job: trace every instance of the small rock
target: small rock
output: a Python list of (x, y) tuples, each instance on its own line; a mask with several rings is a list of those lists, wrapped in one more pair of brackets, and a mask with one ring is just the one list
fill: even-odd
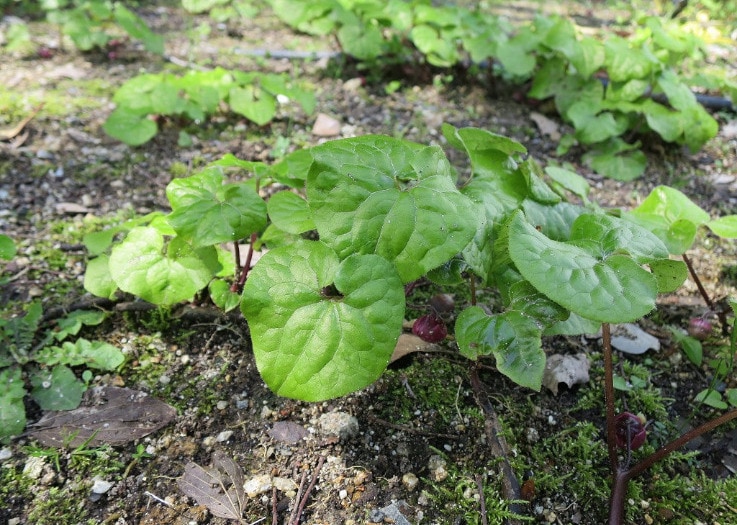
[(70, 215), (77, 214), (85, 214), (90, 212), (90, 209), (82, 205), (76, 203), (66, 202), (60, 202), (55, 205), (55, 209), (56, 213), (61, 214), (66, 214)]
[(409, 505), (404, 501), (400, 500), (384, 507), (379, 511), (383, 516), (384, 521), (390, 520), (388, 522), (397, 525), (412, 525), (405, 516), (402, 511), (407, 512), (410, 510)]
[(344, 441), (357, 435), (359, 431), (359, 427), (358, 420), (353, 416), (345, 412), (338, 411), (334, 411), (322, 415), (319, 419), (319, 426), (323, 434), (337, 436)]
[(529, 443), (533, 444), (538, 442), (540, 438), (539, 433), (534, 427), (529, 427), (526, 431), (526, 438)]
[(218, 410), (224, 410), (227, 408), (228, 404), (228, 402), (223, 400), (217, 402), (216, 406)]
[(269, 491), (272, 489), (273, 485), (271, 476), (263, 474), (262, 475), (258, 475), (250, 479), (245, 482), (243, 488), (247, 495), (252, 498)]
[(312, 134), (323, 137), (328, 137), (340, 135), (341, 125), (338, 120), (323, 113), (319, 113), (317, 117), (312, 129)]
[(93, 483), (91, 490), (92, 494), (104, 494), (109, 491), (113, 484), (107, 481), (103, 480), (99, 478), (94, 478)]
[(5, 447), (1, 449), (0, 450), (0, 461), (4, 461), (9, 459), (13, 456), (12, 451), (9, 447)]
[(159, 378), (159, 382), (163, 385), (166, 385), (170, 383), (171, 382), (171, 378), (169, 376), (165, 375), (161, 375)]
[(365, 79), (362, 77), (357, 77), (350, 79), (346, 80), (343, 84), (343, 89), (346, 91), (355, 93), (361, 87), (365, 84)]
[(428, 464), (428, 468), (430, 472), (430, 477), (435, 481), (439, 482), (444, 480), (448, 477), (448, 473), (445, 467), (446, 463), (445, 459), (438, 455), (432, 455), (429, 459)]
[(402, 483), (408, 491), (412, 492), (418, 485), (419, 481), (417, 477), (414, 473), (409, 472), (404, 474), (402, 478)]
[(272, 483), (275, 488), (280, 491), (286, 494), (287, 496), (292, 497), (297, 489), (297, 485), (293, 479), (280, 477), (276, 476), (272, 478)]
[(234, 432), (230, 430), (226, 431), (224, 431), (218, 434), (216, 438), (217, 443), (218, 442), (226, 442), (233, 436)]
[(23, 474), (29, 478), (35, 480), (39, 479), (43, 471), (43, 468), (45, 464), (45, 459), (41, 457), (36, 457), (32, 456), (27, 459), (23, 470)]
[(10, 518), (8, 521), (8, 525), (20, 525), (21, 521), (20, 518)]
[(210, 448), (215, 444), (216, 440), (216, 438), (212, 436), (208, 436), (203, 439), (203, 446), (206, 448)]

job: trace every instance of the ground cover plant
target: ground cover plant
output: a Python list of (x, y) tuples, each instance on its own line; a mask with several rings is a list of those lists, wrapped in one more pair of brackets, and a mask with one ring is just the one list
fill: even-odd
[[(545, 183), (543, 171), (519, 143), (484, 130), (444, 126), (443, 133), (450, 144), (468, 154), (473, 169), (468, 180), (459, 181), (441, 149), (383, 136), (368, 136), (334, 141), (293, 153), (274, 166), (227, 157), (192, 177), (174, 180), (166, 189), (173, 212), (155, 218), (151, 225), (135, 227), (98, 262), (86, 281), (90, 292), (102, 288), (109, 297), (116, 287), (157, 304), (169, 305), (192, 297), (224, 274), (217, 251), (220, 243), (249, 238), (246, 266), (238, 268), (240, 257), (227, 269), (238, 276), (231, 286), (212, 286), (213, 300), (226, 308), (238, 303), (248, 322), (257, 366), (266, 383), (277, 395), (315, 402), (345, 395), (374, 383), (389, 364), (402, 330), (407, 292), (422, 277), (447, 285), (472, 280), (470, 305), (458, 314), (453, 330), (460, 354), (472, 360), (493, 355), (496, 368), (518, 385), (540, 391), (546, 363), (542, 335), (576, 335), (595, 332), (603, 327), (605, 344), (607, 431), (611, 466), (615, 477), (610, 524), (622, 523), (627, 481), (682, 444), (736, 417), (736, 409), (689, 433), (630, 468), (630, 453), (645, 442), (645, 421), (625, 411), (615, 416), (612, 355), (608, 324), (636, 321), (654, 310), (658, 293), (674, 292), (688, 276), (688, 265), (669, 256), (687, 251), (702, 224), (721, 236), (737, 237), (737, 215), (712, 219), (676, 189), (659, 187), (632, 212), (606, 211), (588, 200), (589, 186), (578, 174), (557, 167), (549, 170), (551, 184)], [(430, 342), (443, 340), (447, 332), (436, 313), (419, 318), (413, 332)], [(495, 287), (503, 300), (498, 305), (477, 305), (476, 286)], [(242, 168), (254, 175), (244, 183), (226, 183), (222, 167)], [(268, 250), (251, 269), (251, 253), (268, 223), (271, 230), (265, 243)], [(264, 202), (256, 191), (272, 184), (287, 186)], [(582, 200), (581, 205), (565, 201), (568, 192)], [(627, 458), (620, 464), (616, 448), (626, 449)], [(241, 299), (231, 297), (242, 289)]]
[[(0, 294), (3, 300), (3, 413), (17, 438), (0, 448), (0, 520), (89, 522), (224, 523), (226, 519), (380, 523), (401, 512), (412, 522), (510, 523), (520, 521), (610, 523), (729, 521), (736, 505), (730, 441), (734, 433), (734, 304), (722, 295), (734, 286), (730, 238), (736, 234), (733, 201), (706, 182), (732, 165), (727, 131), (698, 155), (646, 147), (641, 153), (653, 159), (646, 179), (625, 185), (591, 176), (576, 147), (561, 155), (529, 122), (529, 110), (504, 97), (499, 105), (469, 84), (489, 71), (509, 80), (498, 55), (467, 70), (427, 65), (446, 51), (419, 50), (420, 42), (454, 36), (453, 16), (461, 11), (466, 27), (493, 21), (476, 12), (408, 4), (429, 27), (395, 30), (405, 7), (395, 3), (392, 21), (376, 16), (383, 55), (354, 62), (345, 53), (354, 41), (371, 50), (371, 30), (359, 29), (374, 4), (366, 3), (315, 20), (341, 39), (342, 61), (326, 66), (265, 56), (232, 63), (243, 42), (295, 45), (275, 15), (248, 2), (185, 2), (188, 11), (216, 10), (191, 22), (176, 5), (135, 8), (151, 28), (172, 27), (165, 59), (126, 46), (124, 58), (64, 49), (47, 59), (32, 57), (19, 66), (4, 55), (11, 85), (32, 95), (33, 104), (16, 96), (0, 137), (0, 200), (9, 204), (0, 214)], [(79, 109), (88, 91), (83, 81), (58, 82), (22, 72), (26, 64), (62, 74), (113, 75), (107, 85), (122, 85), (114, 108), (103, 99), (87, 114), (51, 102), (74, 93)], [(613, 351), (609, 322), (634, 321), (661, 342), (661, 351), (635, 355)], [(167, 402), (107, 417), (105, 433), (79, 421), (99, 421), (108, 389)], [(316, 110), (342, 116), (341, 140), (323, 141), (310, 133), (312, 101)], [(551, 380), (547, 367), (562, 356), (592, 369), (586, 378)], [(353, 414), (359, 434), (331, 435), (322, 420)], [(407, 60), (425, 77), (373, 85)], [(557, 58), (551, 32), (531, 54), (538, 65)], [(297, 35), (297, 49), (319, 49), (336, 43)], [(541, 16), (534, 27), (567, 31), (565, 19)], [(104, 135), (117, 129), (142, 142), (131, 149)], [(82, 405), (76, 410), (47, 413), (49, 399)], [(182, 26), (213, 37), (196, 50)], [(111, 345), (116, 362), (98, 368), (104, 344)], [(198, 59), (214, 69), (170, 72)], [(124, 207), (125, 221), (97, 218)], [(646, 33), (665, 19), (648, 22), (637, 13)], [(456, 39), (461, 62), (469, 51)], [(525, 32), (504, 28), (505, 39)], [(309, 101), (297, 112), (288, 104)]]

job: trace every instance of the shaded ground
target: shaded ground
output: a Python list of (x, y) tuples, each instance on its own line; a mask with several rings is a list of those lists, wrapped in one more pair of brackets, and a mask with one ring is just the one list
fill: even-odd
[[(359, 523), (384, 519), (377, 511), (395, 501), (408, 502), (404, 512), (411, 523), (479, 523), (478, 479), (482, 480), (489, 517), (501, 516), (500, 477), (484, 431), (485, 419), (473, 397), (468, 379), (468, 363), (453, 352), (414, 354), (395, 363), (380, 380), (362, 392), (331, 402), (308, 404), (275, 397), (261, 382), (248, 347), (247, 328), (241, 318), (179, 308), (172, 311), (116, 312), (103, 325), (82, 335), (108, 341), (123, 349), (130, 358), (120, 375), (99, 377), (93, 381), (143, 390), (177, 408), (177, 417), (168, 427), (139, 441), (150, 457), (141, 457), (135, 442), (118, 448), (92, 447), (90, 454), (61, 453), (59, 471), (47, 457), (37, 477), (21, 474), (33, 456), (33, 439), (15, 440), (3, 460), (0, 523), (225, 523), (179, 491), (176, 481), (190, 460), (207, 466), (215, 449), (234, 457), (249, 480), (259, 475), (277, 476), (293, 483), (248, 498), (244, 514), (247, 524), (260, 518), (285, 524), (313, 475), (319, 473), (304, 513), (304, 523)], [(2, 302), (17, 306), (39, 297), (46, 308), (69, 305), (80, 299), (85, 256), (77, 230), (93, 230), (102, 218), (166, 209), (165, 188), (173, 176), (182, 176), (228, 152), (249, 160), (269, 160), (279, 136), (288, 138), (290, 149), (318, 143), (311, 131), (315, 116), (286, 111), (270, 125), (261, 129), (231, 116), (189, 128), (195, 141), (191, 147), (177, 147), (178, 127), (169, 122), (151, 143), (132, 149), (105, 136), (100, 126), (111, 110), (110, 96), (115, 87), (140, 72), (172, 68), (172, 63), (142, 54), (130, 45), (118, 59), (59, 51), (49, 60), (0, 55), (3, 83), (4, 127), (13, 124), (43, 101), (45, 107), (27, 128), (29, 135), (21, 145), (0, 144), (0, 230), (19, 241), (19, 256), (4, 268), (12, 281), (0, 290)], [(285, 72), (313, 81), (318, 97), (318, 110), (341, 120), (341, 137), (380, 132), (425, 143), (444, 144), (437, 130), (442, 122), (488, 129), (518, 139), (543, 163), (554, 157), (556, 144), (541, 133), (529, 116), (534, 110), (514, 87), (420, 68), (390, 73), (404, 88), (387, 95), (382, 82), (351, 64), (253, 59), (238, 49), (327, 49), (327, 43), (292, 34), (270, 16), (218, 28), (200, 42), (178, 11), (167, 7), (146, 11), (147, 23), (169, 36), (169, 55), (227, 67)], [(591, 383), (570, 391), (533, 393), (516, 387), (488, 367), (480, 374), (503, 424), (511, 449), (510, 460), (520, 480), (531, 475), (538, 489), (521, 508), (533, 522), (599, 524), (606, 518), (606, 448), (602, 439), (601, 364), (597, 339), (548, 340), (550, 352), (586, 352), (593, 362)], [(633, 486), (629, 514), (633, 523), (737, 523), (736, 431), (730, 427), (694, 444), (695, 453), (670, 460)], [(657, 421), (650, 441), (661, 444), (677, 434), (677, 427), (698, 424), (712, 413), (707, 407), (693, 408), (692, 397), (710, 384), (710, 369), (687, 365), (665, 326), (705, 312), (694, 286), (689, 283), (680, 296), (669, 297), (642, 326), (662, 340), (661, 353), (624, 359), (621, 374), (647, 383), (629, 407)], [(580, 150), (565, 158), (589, 178), (602, 205), (633, 206), (657, 184), (676, 186), (713, 214), (737, 213), (736, 138), (721, 137), (693, 156), (652, 141), (645, 148), (651, 160), (646, 177), (627, 185), (597, 177), (580, 164)], [(735, 244), (708, 237), (691, 255), (707, 288), (718, 298), (736, 291)], [(340, 439), (330, 432), (321, 416), (348, 412), (358, 420), (358, 432)], [(273, 431), (277, 422), (295, 422), (308, 432), (295, 443)], [(103, 496), (93, 497), (90, 487), (95, 476), (114, 484)], [(411, 300), (420, 306), (431, 291), (424, 287)], [(42, 415), (29, 404), (30, 420)], [(361, 74), (367, 83), (351, 81)]]

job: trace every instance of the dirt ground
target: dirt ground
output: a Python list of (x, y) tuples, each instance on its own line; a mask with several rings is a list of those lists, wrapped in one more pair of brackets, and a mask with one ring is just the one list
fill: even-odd
[[(210, 466), (215, 451), (234, 459), (255, 491), (243, 503), (244, 523), (291, 523), (303, 495), (307, 495), (301, 523), (481, 523), (479, 487), (484, 487), (489, 523), (505, 522), (499, 495), (504, 480), (487, 439), (487, 422), (469, 383), (469, 365), (448, 342), (435, 352), (415, 353), (396, 362), (375, 384), (355, 394), (324, 403), (305, 403), (276, 397), (261, 381), (249, 348), (248, 327), (238, 315), (220, 315), (206, 307), (140, 311), (127, 304), (106, 306), (113, 314), (101, 325), (82, 333), (86, 338), (105, 340), (123, 349), (129, 359), (121, 373), (94, 378), (94, 383), (142, 390), (176, 408), (174, 421), (144, 438), (112, 447), (96, 446), (88, 456), (63, 448), (57, 465), (46, 455), (35, 477), (20, 474), (34, 461), (34, 436), (21, 437), (2, 450), (3, 481), (14, 480), (12, 491), (0, 492), (6, 506), (0, 509), (0, 523), (213, 524), (228, 522), (183, 493), (178, 482), (189, 462)], [(49, 59), (0, 54), (3, 102), (27, 114), (42, 101), (47, 105), (28, 125), (23, 143), (0, 142), (0, 231), (17, 240), (20, 254), (3, 271), (12, 278), (0, 291), (8, 316), (33, 298), (41, 298), (47, 311), (89, 300), (81, 286), (86, 257), (82, 244), (69, 241), (69, 229), (103, 217), (168, 209), (164, 190), (169, 181), (229, 152), (248, 160), (270, 160), (277, 136), (288, 138), (290, 149), (320, 142), (311, 130), (318, 112), (340, 121), (340, 137), (380, 133), (446, 146), (439, 132), (441, 122), (484, 128), (519, 140), (541, 164), (555, 158), (556, 143), (542, 133), (531, 116), (547, 109), (525, 101), (522, 88), (425, 67), (401, 68), (376, 75), (344, 62), (253, 58), (246, 50), (315, 49), (335, 51), (329, 43), (292, 33), (270, 15), (218, 25), (201, 16), (192, 24), (179, 9), (166, 5), (141, 11), (152, 28), (167, 35), (167, 55), (203, 64), (291, 73), (312, 83), (318, 100), (316, 114), (286, 113), (262, 129), (230, 115), (188, 127), (194, 144), (177, 147), (178, 123), (168, 122), (154, 140), (134, 149), (109, 138), (100, 128), (113, 106), (109, 98), (116, 86), (139, 73), (174, 68), (171, 61), (146, 54), (130, 43), (114, 61), (103, 54), (56, 49), (56, 35), (40, 22), (34, 29), (53, 53)], [(592, 363), (590, 383), (557, 393), (525, 391), (484, 365), (480, 374), (509, 444), (509, 458), (527, 498), (515, 507), (532, 522), (598, 524), (606, 520), (606, 447), (603, 437), (600, 340), (555, 338), (545, 343), (550, 352), (587, 353)], [(727, 426), (690, 445), (691, 452), (641, 482), (629, 501), (632, 523), (737, 523), (737, 493), (716, 489), (714, 484), (737, 477), (737, 429)], [(601, 205), (632, 207), (659, 183), (677, 187), (714, 216), (737, 212), (737, 137), (723, 134), (694, 155), (654, 140), (644, 146), (650, 163), (644, 178), (625, 184), (601, 178), (581, 164), (582, 150), (573, 150), (564, 158), (588, 178)], [(660, 438), (704, 421), (714, 412), (692, 404), (693, 395), (709, 385), (709, 370), (687, 365), (665, 325), (678, 325), (706, 311), (692, 282), (677, 295), (668, 296), (641, 326), (662, 341), (660, 353), (625, 358), (628, 367), (643, 367), (669, 422)], [(718, 299), (736, 293), (737, 279), (735, 243), (706, 235), (690, 255), (707, 289)], [(696, 518), (684, 518), (659, 483), (667, 476), (688, 478), (694, 498), (708, 485), (716, 495)], [(578, 465), (562, 458), (562, 441), (579, 442), (584, 431), (591, 446), (579, 450)], [(189, 28), (211, 22), (213, 31), (202, 41)], [(1, 127), (11, 126), (24, 115), (0, 115)], [(112, 483), (103, 494), (92, 491), (95, 478)], [(402, 88), (388, 95), (383, 86), (390, 80), (402, 81)], [(720, 125), (734, 124), (735, 115), (720, 114)], [(29, 402), (29, 422), (43, 415)], [(461, 156), (446, 149), (452, 163)]]

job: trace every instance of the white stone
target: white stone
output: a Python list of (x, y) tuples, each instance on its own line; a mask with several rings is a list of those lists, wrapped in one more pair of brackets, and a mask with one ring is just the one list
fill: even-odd
[(103, 480), (99, 478), (94, 478), (93, 485), (91, 490), (93, 494), (104, 494), (109, 491), (113, 484), (107, 481)]
[(267, 475), (258, 475), (250, 479), (245, 482), (243, 488), (247, 495), (252, 498), (264, 493), (272, 489), (273, 485), (271, 476)]
[(227, 430), (229, 431), (224, 431), (218, 434), (219, 435), (215, 438), (217, 442), (226, 442), (233, 436), (234, 432), (235, 431)]
[(36, 457), (32, 456), (27, 459), (23, 470), (23, 474), (32, 479), (39, 479), (42, 473), (45, 463), (45, 459), (41, 457)]

